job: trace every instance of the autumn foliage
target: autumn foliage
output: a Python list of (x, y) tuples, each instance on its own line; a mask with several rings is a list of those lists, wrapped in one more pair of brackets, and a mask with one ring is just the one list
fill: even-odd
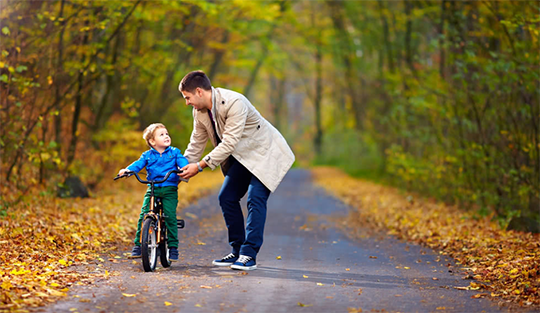
[(510, 302), (522, 305), (540, 305), (540, 234), (534, 234), (503, 230), (487, 218), (478, 219), (469, 213), (461, 211), (457, 208), (405, 193), (397, 189), (350, 177), (337, 169), (320, 167), (313, 170), (316, 181), (327, 190), (352, 207), (352, 217), (361, 223), (362, 227), (373, 227), (387, 231), (391, 235), (429, 247), (453, 258), (466, 271), (464, 279), (473, 279), (466, 289), (486, 291), (473, 297), (490, 297), (496, 301)]
[[(103, 258), (114, 257), (110, 252), (129, 248), (133, 238), (145, 188), (134, 179), (113, 182), (112, 177), (103, 184), (94, 197), (89, 199), (60, 199), (41, 194), (27, 195), (7, 211), (8, 216), (0, 221), (0, 261), (2, 265), (0, 272), (0, 310), (32, 307), (55, 301), (60, 297), (65, 296), (72, 285), (88, 284), (97, 279), (108, 277), (109, 273), (102, 267)], [(216, 171), (201, 174), (194, 178), (187, 184), (183, 183), (179, 184), (179, 204), (178, 215), (182, 216), (181, 209), (211, 191), (221, 183), (223, 178), (222, 174)], [(96, 271), (90, 274), (85, 271), (77, 271), (76, 266), (84, 264), (96, 264)]]

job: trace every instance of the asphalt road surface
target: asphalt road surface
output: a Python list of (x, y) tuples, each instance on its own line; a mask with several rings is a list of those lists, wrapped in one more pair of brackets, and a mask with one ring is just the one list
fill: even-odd
[(308, 171), (296, 169), (290, 171), (276, 192), (270, 196), (264, 242), (257, 259), (258, 270), (245, 272), (212, 266), (211, 261), (229, 252), (225, 226), (215, 194), (202, 199), (179, 214), (186, 222), (186, 228), (179, 230), (180, 248), (180, 261), (165, 269), (158, 266), (156, 272), (144, 273), (139, 259), (135, 262), (124, 258), (130, 247), (103, 257), (104, 261), (100, 267), (95, 264), (80, 268), (81, 271), (108, 270), (110, 277), (87, 286), (72, 286), (67, 297), (38, 311), (55, 312), (361, 312), (488, 312), (509, 311), (490, 300), (470, 298), (479, 292), (454, 289), (459, 286), (468, 286), (470, 281), (464, 280), (458, 266), (453, 266), (452, 261), (431, 250), (367, 230), (359, 236), (349, 236), (345, 227), (348, 222), (349, 208), (313, 184)]

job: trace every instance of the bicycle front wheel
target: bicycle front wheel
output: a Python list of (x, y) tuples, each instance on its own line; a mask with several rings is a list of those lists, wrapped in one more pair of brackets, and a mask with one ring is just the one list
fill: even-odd
[(143, 267), (145, 272), (149, 272), (154, 271), (157, 263), (158, 250), (156, 221), (152, 218), (148, 218), (143, 222), (141, 247), (142, 249), (142, 259)]

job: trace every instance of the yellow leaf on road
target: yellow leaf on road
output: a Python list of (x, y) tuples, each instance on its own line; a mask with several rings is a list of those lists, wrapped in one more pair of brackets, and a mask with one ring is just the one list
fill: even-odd
[(123, 296), (128, 297), (135, 297), (136, 295), (137, 294), (132, 294), (122, 293)]
[(164, 302), (165, 306), (169, 306), (173, 304), (171, 303), (166, 301)]
[(317, 283), (318, 286), (322, 286), (325, 285), (321, 283)]
[(308, 278), (308, 276), (307, 275), (303, 275), (303, 278)]
[(298, 302), (298, 306), (303, 307), (308, 307), (313, 305), (310, 304), (304, 304), (300, 302)]
[(283, 258), (281, 256), (277, 256), (276, 258), (277, 260), (281, 260)]

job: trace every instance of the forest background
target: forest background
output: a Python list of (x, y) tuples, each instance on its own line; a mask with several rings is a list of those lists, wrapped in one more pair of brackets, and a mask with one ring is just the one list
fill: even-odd
[(245, 94), (261, 113), (284, 134), (296, 154), (299, 166), (323, 164), (341, 167), (351, 174), (423, 194), (496, 219), (503, 227), (514, 217), (523, 216), (540, 222), (539, 63), (540, 3), (534, 1), (194, 1), (1, 1), (0, 120), (1, 189), (0, 216), (7, 216), (10, 205), (35, 192), (52, 197), (67, 175), (77, 175), (92, 189), (113, 176), (119, 168), (138, 158), (146, 148), (140, 132), (150, 123), (159, 122), (166, 124), (176, 146), (184, 151), (192, 128), (191, 111), (177, 90), (178, 82), (189, 71), (200, 69), (206, 71), (214, 86), (232, 89)]

